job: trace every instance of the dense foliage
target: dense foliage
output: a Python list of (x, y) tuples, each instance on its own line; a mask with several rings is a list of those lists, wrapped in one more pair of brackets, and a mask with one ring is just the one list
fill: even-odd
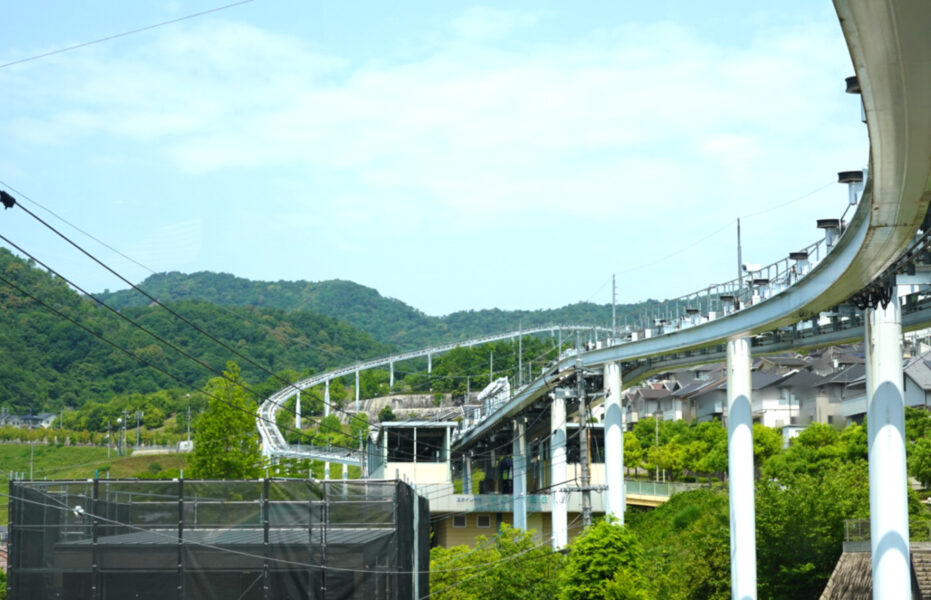
[(567, 559), (561, 575), (560, 600), (592, 600), (602, 598), (648, 598), (642, 590), (646, 586), (641, 576), (642, 564), (642, 549), (633, 532), (607, 517), (598, 521), (585, 534), (575, 539), (569, 546)]
[[(730, 597), (729, 511), (726, 484), (726, 432), (720, 423), (657, 422), (642, 419), (625, 437), (625, 460), (630, 468), (666, 468), (666, 478), (705, 478), (705, 474), (717, 475), (708, 488), (678, 494), (656, 509), (647, 512), (628, 509), (625, 527), (603, 520), (571, 543), (558, 570), (559, 590), (544, 597), (599, 599), (725, 600)], [(758, 477), (755, 494), (758, 597), (762, 600), (818, 599), (842, 551), (846, 519), (869, 519), (869, 506), (866, 426), (853, 424), (842, 430), (824, 424), (811, 424), (784, 450), (776, 431), (759, 426), (754, 427), (755, 455)], [(496, 579), (482, 580), (483, 588), (471, 587), (464, 573), (443, 572), (441, 588), (432, 588), (437, 598), (464, 600), (498, 597)], [(906, 410), (906, 433), (910, 464), (919, 464), (922, 449), (931, 433), (931, 414), (920, 409)], [(931, 515), (927, 509), (910, 490), (910, 528), (912, 540), (927, 540)], [(434, 551), (435, 565), (449, 566), (451, 558), (472, 555), (467, 547)], [(538, 548), (543, 563), (550, 544), (546, 540)], [(518, 571), (522, 568), (516, 561), (511, 570)], [(518, 578), (530, 575), (522, 572), (512, 575)]]
[[(159, 308), (144, 306), (124, 309), (121, 313), (164, 338), (211, 369), (187, 358), (90, 300), (84, 299), (55, 277), (0, 248), (0, 275), (102, 337), (132, 352), (131, 357), (8, 286), (0, 285), (0, 369), (0, 405), (13, 413), (59, 412), (61, 408), (78, 407), (90, 401), (107, 405), (117, 395), (150, 394), (169, 389), (190, 386), (194, 391), (222, 370), (227, 360), (234, 358), (243, 365), (243, 375), (254, 381), (263, 381), (269, 376)], [(206, 302), (189, 300), (173, 304), (174, 310), (260, 365), (276, 372), (292, 371), (292, 377), (350, 363), (356, 359), (387, 354), (392, 348), (374, 341), (369, 335), (332, 318), (304, 311), (216, 306)], [(273, 381), (261, 393), (281, 387), (281, 381)], [(169, 377), (152, 367), (158, 367), (178, 378)]]
[(209, 396), (207, 411), (197, 418), (193, 452), (189, 461), (193, 477), (207, 479), (246, 479), (258, 477), (262, 472), (263, 462), (255, 429), (255, 417), (257, 405), (240, 385), (242, 381), (239, 368), (235, 363), (229, 362), (222, 376), (211, 379), (204, 390)]
[[(204, 300), (218, 305), (256, 307), (308, 311), (335, 318), (370, 334), (379, 341), (394, 344), (403, 349), (421, 348), (432, 344), (468, 339), (483, 335), (516, 329), (519, 321), (527, 328), (552, 325), (556, 323), (607, 326), (611, 321), (611, 306), (583, 302), (556, 309), (528, 311), (507, 311), (496, 309), (460, 311), (441, 317), (430, 316), (396, 299), (383, 297), (375, 290), (349, 281), (335, 280), (318, 282), (296, 281), (252, 281), (224, 273), (201, 272), (190, 274), (171, 272), (152, 275), (139, 286), (163, 300)], [(101, 294), (107, 302), (119, 307), (146, 306), (149, 301), (133, 289)], [(648, 301), (643, 303), (617, 306), (617, 316), (619, 324), (641, 317), (655, 301)]]
[(530, 534), (505, 525), (491, 541), (481, 536), (477, 538), (475, 547), (458, 546), (450, 548), (435, 547), (431, 551), (431, 597), (448, 600), (483, 600), (491, 598), (498, 600), (537, 600), (543, 598), (557, 598), (559, 591), (559, 575), (563, 561), (562, 556), (534, 542)]

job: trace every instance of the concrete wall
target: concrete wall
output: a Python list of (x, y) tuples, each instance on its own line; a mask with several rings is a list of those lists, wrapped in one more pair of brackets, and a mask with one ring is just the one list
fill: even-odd
[(384, 476), (389, 479), (393, 479), (397, 477), (411, 481), (418, 485), (423, 484), (429, 484), (446, 483), (451, 481), (451, 474), (449, 463), (445, 462), (437, 463), (431, 463), (389, 462), (386, 467)]
[[(453, 515), (442, 518), (434, 523), (434, 540), (436, 545), (448, 548), (454, 546), (461, 545), (474, 546), (478, 537), (483, 536), (490, 539), (495, 536), (502, 523), (513, 524), (511, 513), (479, 512), (479, 513), (465, 513), (466, 528), (453, 527)], [(528, 517), (528, 531), (532, 531), (534, 542), (541, 544), (550, 542), (552, 534), (551, 517), (549, 513), (530, 513)], [(568, 533), (570, 541), (582, 534), (581, 515), (577, 512), (568, 512), (569, 529)], [(491, 526), (487, 528), (478, 528), (478, 515), (488, 517)]]

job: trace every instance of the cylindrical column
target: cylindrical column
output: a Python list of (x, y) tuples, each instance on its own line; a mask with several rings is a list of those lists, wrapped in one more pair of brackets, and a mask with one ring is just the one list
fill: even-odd
[(523, 418), (518, 417), (514, 422), (512, 446), (512, 462), (513, 474), (512, 479), (513, 487), (512, 491), (513, 503), (513, 525), (516, 529), (527, 530), (527, 522), (526, 495), (527, 488), (526, 465), (526, 449), (525, 426)]
[(328, 416), (330, 412), (330, 381), (329, 379), (325, 381), (324, 404), (323, 408), (324, 416)]
[(448, 427), (444, 429), (444, 437), (442, 455), (441, 460), (447, 463), (447, 468), (449, 468), (449, 463), (451, 455), (451, 431)]
[(553, 550), (560, 550), (568, 544), (568, 525), (567, 510), (568, 496), (565, 489), (567, 477), (566, 436), (566, 414), (565, 399), (556, 395), (552, 398), (551, 415), (551, 492), (552, 498), (551, 509)]
[(911, 586), (905, 440), (901, 318), (898, 300), (894, 297), (886, 308), (867, 309), (866, 324), (869, 466), (869, 477), (873, 594), (873, 600), (911, 599)]
[(427, 370), (428, 374), (432, 373), (432, 354), (427, 353), (427, 357), (428, 363)]
[(753, 448), (752, 429), (751, 380), (750, 374), (751, 354), (749, 337), (730, 339), (727, 344), (727, 410), (729, 483), (731, 576), (732, 597), (736, 600), (753, 600), (757, 599), (756, 580), (756, 567)]
[(295, 428), (300, 431), (301, 427), (301, 390), (298, 388), (296, 396), (295, 419)]
[[(414, 489), (412, 508), (413, 541), (412, 548), (412, 570), (411, 568), (413, 598), (421, 598), (419, 591), (421, 566), (419, 552), (421, 539), (420, 530), (420, 519), (419, 504), (420, 496), (415, 486)], [(423, 517), (429, 519), (429, 513)], [(425, 562), (429, 563), (429, 559)]]
[(462, 491), (463, 494), (473, 494), (472, 463), (472, 453), (470, 450), (464, 459), (465, 464), (464, 467), (464, 473)]
[(355, 409), (357, 412), (359, 408), (360, 392), (360, 373), (358, 369), (355, 372)]
[(625, 497), (623, 466), (623, 415), (621, 401), (622, 378), (620, 364), (616, 362), (605, 364), (604, 371), (604, 390), (605, 394), (604, 409), (605, 463), (605, 476), (607, 487), (607, 499), (606, 510), (607, 514), (614, 516), (622, 525), (624, 521)]
[(382, 456), (383, 464), (387, 467), (388, 457), (388, 439), (389, 429), (383, 427), (381, 430), (382, 436)]
[(389, 362), (389, 389), (393, 391), (395, 378), (394, 375), (394, 364), (393, 362)]

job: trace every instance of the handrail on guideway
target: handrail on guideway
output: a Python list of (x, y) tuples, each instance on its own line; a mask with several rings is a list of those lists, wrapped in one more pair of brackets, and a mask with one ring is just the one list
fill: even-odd
[(715, 320), (683, 330), (587, 352), (560, 362), (516, 395), (489, 418), (463, 434), (454, 444), (461, 450), (543, 395), (552, 385), (550, 379), (560, 371), (576, 367), (577, 357), (582, 368), (595, 368), (611, 362), (638, 359), (712, 345), (736, 337), (756, 334), (782, 327), (816, 315), (844, 301), (870, 284), (902, 254), (925, 218), (931, 196), (931, 36), (927, 35), (931, 14), (923, 0), (856, 2), (836, 0), (835, 4), (858, 79), (871, 144), (869, 177), (853, 219), (833, 250), (806, 277), (761, 302)]
[[(438, 355), (459, 347), (469, 347), (520, 336), (559, 331), (596, 331), (602, 333), (610, 333), (612, 329), (596, 326), (555, 324), (543, 327), (523, 329), (444, 344), (424, 349), (362, 361), (355, 364), (319, 374), (301, 380), (283, 388), (262, 402), (258, 410), (257, 426), (263, 445), (263, 451), (268, 455), (319, 457), (322, 461), (331, 456), (331, 452), (319, 452), (313, 447), (297, 450), (289, 446), (275, 423), (275, 414), (282, 406), (284, 402), (298, 391), (319, 385), (328, 381), (369, 369), (426, 356)], [(359, 464), (353, 460), (351, 464)]]
[[(848, 2), (837, 0), (835, 4), (858, 79), (871, 144), (869, 178), (852, 221), (834, 247), (807, 275), (757, 303), (718, 318), (677, 331), (585, 352), (561, 361), (517, 393), (509, 402), (469, 431), (463, 432), (456, 445), (468, 445), (545, 393), (552, 384), (550, 379), (560, 371), (576, 367), (577, 360), (583, 368), (595, 368), (614, 361), (632, 360), (716, 344), (730, 338), (755, 334), (796, 323), (841, 303), (870, 284), (901, 255), (925, 218), (931, 196), (931, 38), (926, 33), (931, 17), (923, 0), (901, 0), (897, 2)], [(341, 370), (346, 374), (356, 371), (356, 366)]]

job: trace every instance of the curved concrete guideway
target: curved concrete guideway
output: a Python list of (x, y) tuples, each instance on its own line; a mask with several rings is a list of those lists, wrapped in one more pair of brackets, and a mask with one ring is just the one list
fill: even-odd
[(359, 372), (413, 359), (438, 355), (460, 347), (470, 347), (497, 341), (544, 333), (555, 334), (562, 331), (581, 332), (612, 333), (609, 328), (578, 325), (550, 325), (495, 334), (369, 360), (304, 379), (282, 389), (263, 401), (258, 410), (257, 427), (261, 437), (265, 455), (292, 458), (301, 458), (348, 464), (357, 466), (361, 465), (361, 453), (344, 449), (331, 449), (309, 446), (289, 446), (276, 424), (275, 415), (287, 399), (305, 389), (324, 384), (334, 379), (355, 374), (358, 378)]

